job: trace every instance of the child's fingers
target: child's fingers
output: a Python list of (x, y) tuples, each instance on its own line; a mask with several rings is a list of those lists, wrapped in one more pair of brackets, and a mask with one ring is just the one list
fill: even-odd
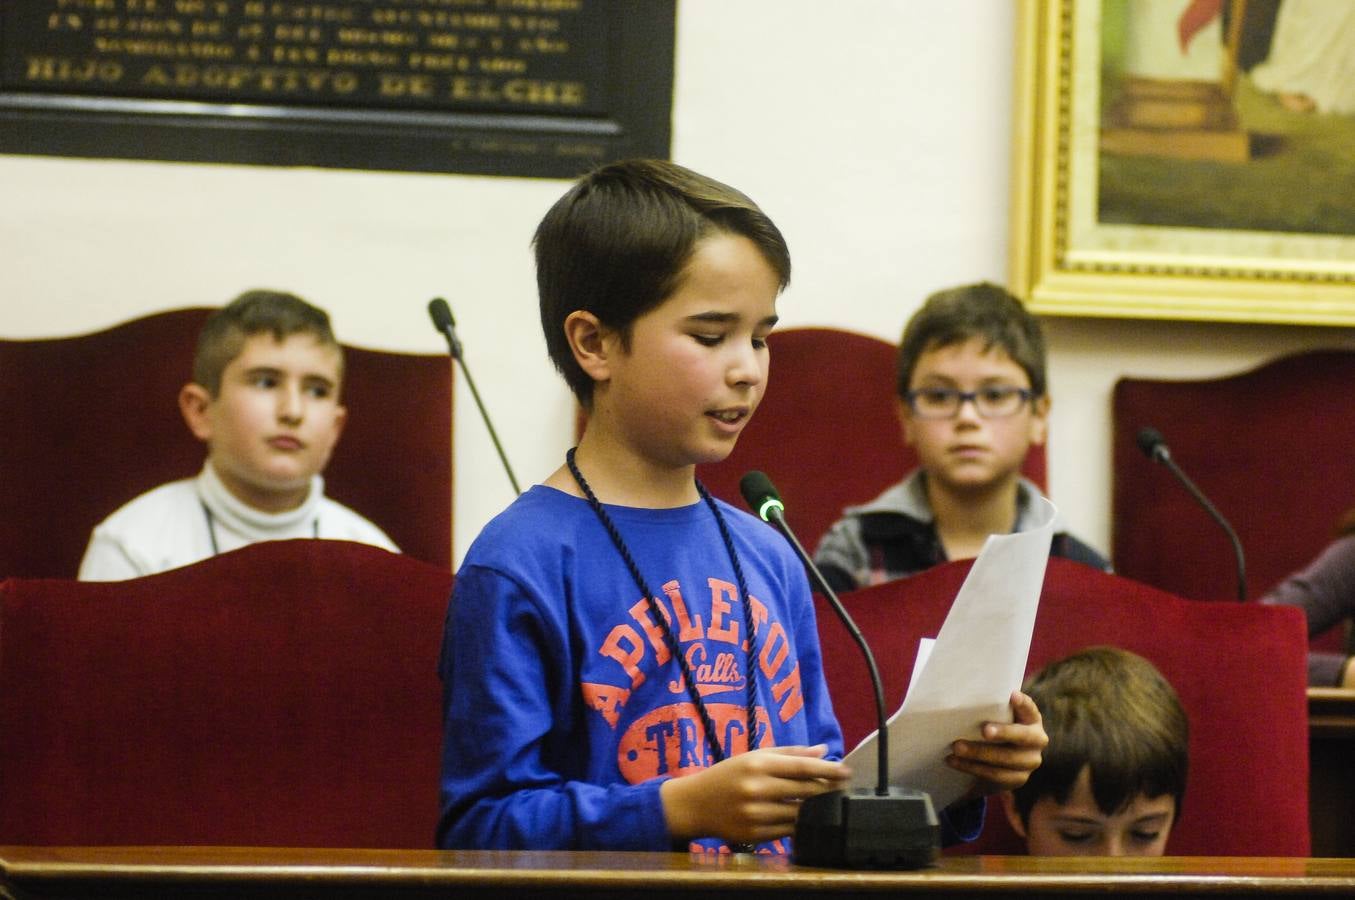
[(755, 752), (772, 753), (791, 756), (801, 756), (822, 758), (827, 752), (827, 745), (822, 743), (814, 745), (793, 745), (765, 748)]
[(1016, 790), (1028, 780), (1030, 770), (1025, 768), (1012, 768), (997, 766), (953, 755), (947, 758), (948, 765), (957, 770), (974, 777), (984, 784), (980, 793), (990, 793), (1005, 790)]
[(1033, 771), (1042, 761), (1041, 747), (966, 741), (957, 741), (952, 744), (950, 758), (963, 761), (978, 766), (986, 766), (998, 769), (1009, 769), (1027, 771)]
[(1010, 703), (1014, 716), (1014, 722), (1019, 725), (1034, 725), (1042, 722), (1042, 718), (1038, 707), (1032, 698), (1020, 690), (1012, 692)]
[(840, 782), (851, 778), (851, 769), (841, 762), (822, 759), (827, 746), (817, 745), (810, 747), (797, 746), (768, 748), (748, 754), (750, 766), (755, 766), (765, 774), (782, 779), (799, 780), (822, 780), (832, 782)]

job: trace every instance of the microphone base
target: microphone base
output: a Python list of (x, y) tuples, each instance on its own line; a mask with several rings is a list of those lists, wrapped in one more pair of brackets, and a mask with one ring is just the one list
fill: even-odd
[(830, 792), (804, 800), (799, 811), (794, 837), (793, 860), (798, 865), (856, 869), (919, 869), (934, 864), (940, 855), (940, 826), (930, 796), (921, 791), (890, 787), (888, 796), (879, 796), (870, 787)]

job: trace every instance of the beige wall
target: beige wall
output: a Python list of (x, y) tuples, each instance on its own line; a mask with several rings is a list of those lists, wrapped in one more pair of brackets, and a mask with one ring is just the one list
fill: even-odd
[[(564, 181), (0, 157), (0, 337), (54, 336), (93, 330), (148, 311), (188, 305), (218, 305), (247, 286), (291, 289), (332, 310), (341, 339), (362, 346), (432, 353), (443, 349), (424, 310), (430, 296), (445, 295), (455, 311), (473, 373), (522, 482), (538, 480), (558, 465), (571, 436), (571, 399), (543, 357), (528, 245), (533, 226), (565, 186)], [(679, 0), (673, 158), (746, 190), (783, 226), (795, 258), (794, 283), (779, 305), (785, 325), (835, 325), (892, 339), (923, 296), (940, 287), (977, 279), (1003, 280), (1006, 266), (1014, 6), (995, 0), (957, 0), (940, 4), (898, 0)], [(1355, 342), (1346, 330), (1061, 319), (1048, 323), (1054, 399), (1051, 494), (1078, 532), (1104, 549), (1109, 543), (1109, 391), (1119, 375), (1170, 377), (1233, 372), (1294, 348)], [(457, 385), (455, 546), (458, 560), (480, 526), (512, 497), (464, 383)]]

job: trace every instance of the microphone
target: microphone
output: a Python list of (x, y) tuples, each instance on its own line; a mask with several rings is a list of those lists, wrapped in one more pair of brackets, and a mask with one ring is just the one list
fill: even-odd
[(431, 300), (428, 305), (428, 310), (434, 326), (446, 338), (452, 358), (459, 364), (509, 480), (516, 494), (521, 494), (521, 490), (474, 382), (463, 358), (463, 349), (455, 330), (455, 324), (450, 307), (444, 299), (439, 297)]
[(1246, 601), (1246, 582), (1244, 552), (1237, 534), (1225, 518), (1175, 462), (1161, 433), (1153, 427), (1143, 427), (1137, 433), (1136, 440), (1138, 447), (1151, 461), (1164, 465), (1225, 532), (1232, 545), (1236, 561), (1237, 575), (1237, 600)]
[(815, 588), (825, 596), (865, 658), (874, 691), (878, 725), (877, 742), (878, 756), (877, 787), (834, 791), (804, 799), (797, 816), (793, 856), (797, 864), (843, 868), (876, 868), (917, 869), (934, 863), (940, 852), (940, 825), (928, 793), (888, 785), (888, 731), (882, 684), (872, 652), (858, 627), (796, 537), (784, 517), (784, 505), (769, 478), (761, 471), (749, 471), (740, 481), (740, 491), (750, 508), (780, 531), (803, 564)]

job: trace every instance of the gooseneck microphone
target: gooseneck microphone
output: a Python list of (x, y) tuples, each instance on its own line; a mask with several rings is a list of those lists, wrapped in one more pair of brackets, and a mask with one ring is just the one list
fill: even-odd
[(783, 503), (767, 475), (760, 471), (747, 472), (740, 481), (740, 490), (749, 507), (784, 536), (804, 566), (813, 586), (823, 594), (864, 656), (874, 691), (877, 719), (877, 787), (833, 791), (803, 800), (797, 819), (793, 851), (796, 863), (829, 867), (915, 869), (934, 863), (940, 852), (939, 823), (928, 793), (891, 787), (888, 782), (888, 729), (882, 682), (872, 653), (862, 633), (786, 522)]
[(516, 494), (522, 494), (516, 478), (463, 357), (463, 349), (455, 330), (455, 324), (450, 307), (444, 299), (439, 297), (431, 300), (428, 305), (428, 310), (434, 326), (446, 338), (451, 356), (460, 366), (467, 383), (510, 482)]
[(1136, 435), (1137, 446), (1153, 462), (1164, 465), (1187, 490), (1197, 502), (1223, 529), (1232, 545), (1236, 561), (1237, 575), (1237, 600), (1246, 601), (1245, 557), (1241, 543), (1234, 529), (1217, 509), (1185, 473), (1175, 461), (1161, 433), (1153, 427), (1142, 427)]

